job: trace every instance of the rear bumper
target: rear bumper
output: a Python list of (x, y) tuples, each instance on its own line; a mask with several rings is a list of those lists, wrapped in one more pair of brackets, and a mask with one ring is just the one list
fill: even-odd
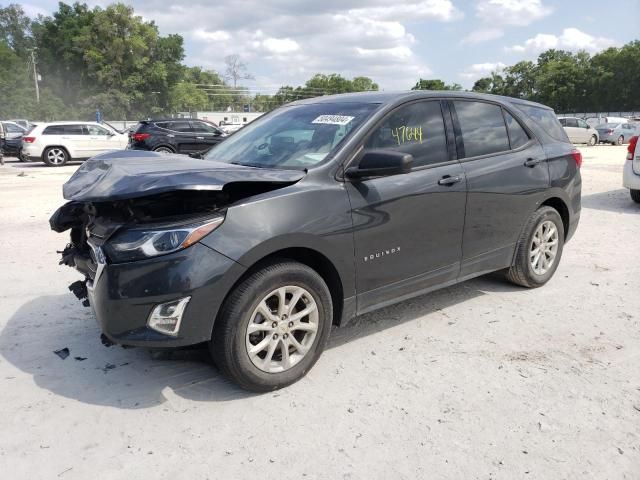
[[(244, 267), (210, 248), (198, 243), (182, 251), (148, 260), (119, 264), (105, 264), (94, 282), (88, 282), (89, 301), (103, 333), (113, 342), (125, 345), (155, 347), (174, 347), (190, 345), (207, 341), (211, 338), (213, 324), (220, 306), (230, 288), (244, 271)], [(175, 337), (155, 331), (147, 326), (148, 317), (155, 306), (162, 303), (176, 300), (188, 296), (192, 297), (182, 317), (180, 329)]]

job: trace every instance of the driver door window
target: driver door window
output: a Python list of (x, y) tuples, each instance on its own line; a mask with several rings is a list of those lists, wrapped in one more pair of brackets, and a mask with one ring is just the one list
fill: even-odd
[(413, 167), (420, 167), (449, 161), (444, 123), (439, 101), (420, 101), (401, 107), (390, 115), (370, 136), (365, 143), (365, 149), (387, 149), (412, 154), (414, 159)]

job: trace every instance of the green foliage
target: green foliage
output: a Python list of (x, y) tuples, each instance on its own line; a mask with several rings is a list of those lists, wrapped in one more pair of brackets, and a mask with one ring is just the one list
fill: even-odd
[(540, 54), (536, 62), (523, 61), (506, 68), (500, 74), (493, 72), (490, 77), (482, 78), (475, 82), (472, 90), (533, 100), (550, 106), (559, 112), (632, 111), (640, 109), (640, 41), (634, 41), (620, 48), (610, 48), (591, 57), (587, 52), (574, 53), (552, 49)]
[(445, 82), (439, 79), (423, 79), (421, 78), (411, 90), (443, 90), (458, 91), (462, 90), (462, 86), (456, 83), (450, 84), (452, 85), (445, 84)]

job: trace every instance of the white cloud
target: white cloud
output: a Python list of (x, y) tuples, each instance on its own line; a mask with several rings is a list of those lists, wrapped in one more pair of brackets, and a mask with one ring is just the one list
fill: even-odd
[(496, 39), (501, 38), (504, 34), (503, 30), (496, 28), (480, 28), (482, 29), (475, 30), (466, 35), (461, 41), (462, 44), (477, 44)]
[(523, 26), (528, 25), (548, 15), (552, 12), (552, 8), (544, 5), (541, 0), (481, 0), (476, 7), (476, 12), (478, 17), (485, 21), (495, 25), (500, 25)]
[(572, 51), (586, 50), (592, 54), (616, 44), (614, 40), (603, 37), (596, 37), (581, 31), (579, 29), (571, 27), (563, 30), (562, 34), (558, 35), (540, 33), (534, 37), (528, 39), (522, 44), (506, 47), (505, 50), (511, 52), (537, 54), (549, 49), (560, 49)]
[(275, 54), (283, 54), (290, 53), (301, 49), (297, 42), (288, 38), (274, 38), (270, 37), (262, 41), (262, 46), (268, 51)]
[(201, 29), (198, 29), (193, 32), (193, 38), (201, 41), (208, 42), (215, 42), (226, 41), (231, 39), (231, 35), (227, 32), (222, 30), (217, 30), (212, 32)]
[(460, 74), (460, 78), (461, 77), (468, 81), (472, 81), (488, 75), (494, 72), (499, 72), (503, 70), (507, 65), (499, 61), (494, 63), (479, 63), (471, 65)]
[(387, 20), (419, 21), (424, 20), (454, 21), (463, 17), (462, 12), (456, 8), (450, 0), (425, 0), (417, 2), (408, 1), (388, 6), (373, 7), (354, 9), (348, 13), (356, 16), (361, 15), (374, 19)]

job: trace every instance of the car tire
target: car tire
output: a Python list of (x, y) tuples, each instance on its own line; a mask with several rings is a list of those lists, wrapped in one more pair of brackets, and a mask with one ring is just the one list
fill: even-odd
[(592, 135), (588, 143), (589, 146), (594, 146), (598, 143), (597, 139), (595, 135)]
[(64, 165), (71, 159), (68, 153), (64, 148), (60, 147), (50, 147), (44, 150), (43, 156), (43, 160), (48, 166), (59, 167)]
[(631, 189), (630, 191), (630, 195), (633, 201), (637, 203), (640, 203), (640, 190), (635, 189)]
[[(333, 306), (330, 292), (326, 284), (317, 272), (303, 264), (286, 260), (279, 260), (266, 265), (248, 276), (236, 286), (225, 301), (215, 324), (212, 339), (209, 343), (209, 349), (215, 363), (225, 376), (247, 390), (255, 392), (267, 392), (287, 386), (302, 378), (313, 366), (323, 351), (329, 335), (333, 319)], [(310, 312), (305, 316), (292, 320), (295, 315)], [(294, 297), (299, 299), (291, 306)]]
[(559, 264), (562, 254), (564, 242), (564, 226), (560, 215), (554, 208), (543, 206), (534, 212), (526, 223), (516, 247), (514, 262), (507, 272), (506, 277), (512, 283), (529, 288), (537, 288), (548, 282), (555, 272)]
[(169, 147), (163, 146), (159, 147), (158, 147), (153, 150), (154, 152), (165, 153), (175, 153), (173, 149)]
[(20, 162), (29, 162), (29, 160), (27, 156), (23, 153), (22, 149), (20, 149), (17, 154), (17, 158), (18, 158)]
[(624, 137), (622, 135), (618, 137), (616, 144), (619, 145), (623, 145), (624, 141)]

